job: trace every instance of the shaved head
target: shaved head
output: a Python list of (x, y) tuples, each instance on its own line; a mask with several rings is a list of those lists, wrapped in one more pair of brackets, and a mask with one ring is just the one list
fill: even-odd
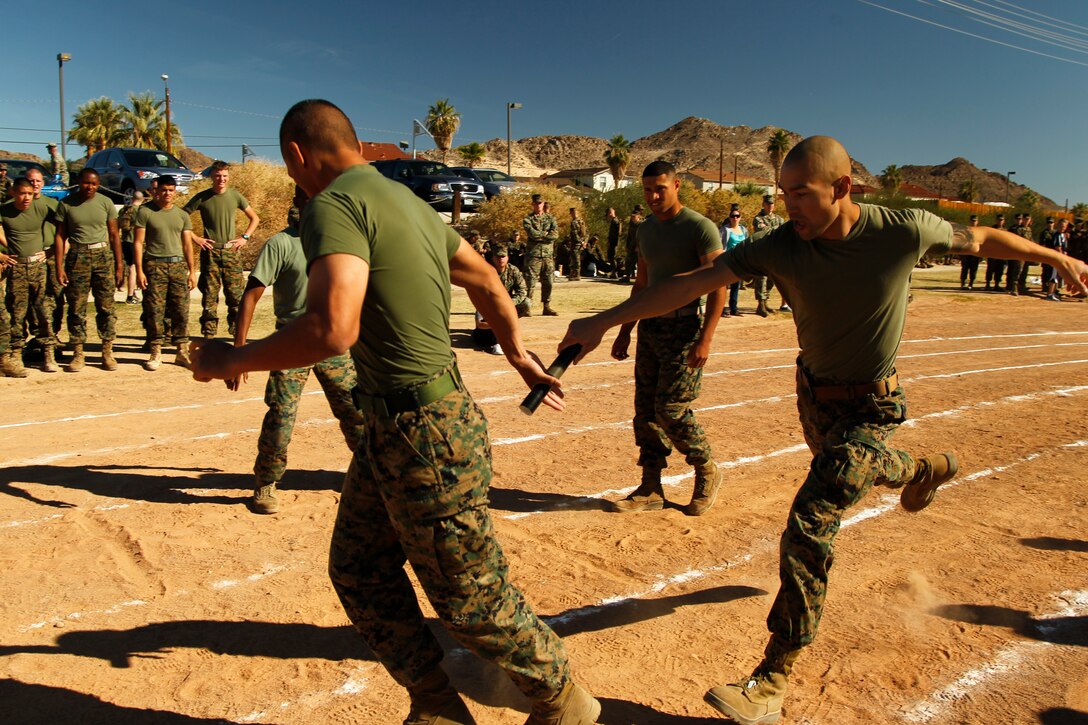
[(292, 142), (313, 152), (322, 153), (334, 153), (345, 150), (357, 150), (359, 146), (355, 131), (350, 121), (343, 111), (330, 102), (320, 99), (309, 99), (297, 103), (289, 109), (281, 123), (280, 132), (280, 140), (281, 148)]
[(832, 137), (824, 136), (812, 136), (801, 141), (789, 151), (783, 163), (783, 168), (788, 167), (807, 170), (805, 176), (812, 180), (833, 183), (845, 176), (851, 176), (851, 165), (850, 158), (842, 144)]

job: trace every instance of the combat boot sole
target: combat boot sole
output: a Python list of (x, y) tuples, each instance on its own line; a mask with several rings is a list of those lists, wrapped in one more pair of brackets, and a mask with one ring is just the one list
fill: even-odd
[(932, 502), (938, 487), (954, 478), (958, 470), (958, 461), (954, 453), (943, 453), (938, 455), (924, 457), (918, 461), (918, 469), (913, 479), (906, 484), (901, 494), (901, 507), (910, 512), (917, 512), (923, 510)]
[(587, 691), (575, 683), (568, 681), (562, 692), (551, 702), (534, 704), (525, 725), (594, 725), (600, 715), (601, 709), (600, 702)]
[(476, 722), (463, 700), (457, 692), (451, 688), (445, 692), (430, 696), (414, 698), (412, 711), (402, 725), (476, 725)]
[(704, 701), (721, 714), (742, 725), (771, 725), (781, 720), (781, 695), (764, 698), (758, 694), (750, 697), (750, 688), (739, 684), (732, 684), (711, 688), (704, 696)]

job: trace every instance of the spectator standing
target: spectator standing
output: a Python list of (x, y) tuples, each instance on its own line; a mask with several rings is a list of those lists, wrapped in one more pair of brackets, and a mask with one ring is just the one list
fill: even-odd
[[(761, 211), (753, 217), (752, 238), (756, 237), (762, 232), (772, 230), (785, 223), (785, 219), (774, 212), (775, 202), (775, 197), (769, 194), (763, 196)], [(757, 302), (756, 313), (762, 317), (767, 317), (770, 312), (768, 305), (770, 290), (774, 288), (774, 283), (765, 276), (755, 277), (755, 295)], [(788, 301), (783, 297), (782, 311), (789, 311)]]
[(531, 302), (536, 282), (540, 282), (541, 291), (542, 315), (555, 317), (558, 313), (550, 306), (554, 273), (554, 244), (558, 237), (558, 227), (554, 216), (544, 211), (545, 203), (540, 194), (533, 194), (532, 199), (532, 212), (523, 219), (523, 228), (526, 234), (527, 242), (525, 257), (527, 269), (526, 276), (528, 301)]
[[(737, 206), (730, 213), (720, 230), (721, 241), (724, 250), (729, 251), (735, 248), (748, 239), (747, 229), (741, 224), (741, 212)], [(728, 307), (727, 313), (723, 310), (722, 316), (739, 316), (739, 292), (741, 283), (739, 280), (729, 286)]]

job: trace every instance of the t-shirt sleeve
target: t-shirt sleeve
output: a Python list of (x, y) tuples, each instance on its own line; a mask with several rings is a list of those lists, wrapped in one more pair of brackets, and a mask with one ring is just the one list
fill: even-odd
[(781, 227), (758, 234), (755, 238), (736, 246), (724, 253), (725, 263), (732, 271), (740, 277), (759, 276), (766, 276), (771, 272), (768, 268), (768, 262), (773, 259), (773, 247), (774, 241)]
[(115, 205), (111, 201), (106, 200), (107, 217), (107, 221), (116, 220), (118, 219), (118, 213)]
[(923, 256), (929, 254), (947, 254), (950, 250), (952, 234), (952, 227), (949, 222), (928, 211), (916, 209), (908, 210), (913, 214), (919, 242), (919, 254)]
[(722, 249), (721, 237), (712, 221), (704, 217), (700, 222), (699, 227), (699, 234), (696, 243), (696, 251), (700, 256), (704, 256), (718, 250)]
[(268, 240), (257, 257), (250, 278), (254, 278), (266, 287), (274, 284), (282, 270), (284, 257), (282, 242), (283, 233), (278, 233)]
[(244, 195), (236, 191), (237, 196), (238, 210), (244, 211), (249, 208), (250, 204)]
[(356, 256), (370, 264), (372, 250), (363, 207), (348, 195), (328, 192), (319, 195), (309, 202), (302, 220), (301, 236), (308, 266), (319, 257), (340, 253)]
[(134, 216), (134, 226), (137, 228), (146, 228), (149, 213), (147, 209), (141, 206)]
[(187, 214), (183, 214), (184, 219), (184, 223), (182, 231), (192, 231), (193, 227), (191, 217)]
[(183, 211), (187, 214), (191, 214), (199, 209), (205, 196), (204, 192), (200, 192), (194, 196), (187, 202), (183, 208)]
[(53, 214), (53, 220), (57, 223), (66, 223), (68, 214), (69, 206), (68, 204), (61, 202), (58, 206), (56, 210)]
[(451, 227), (445, 227), (444, 231), (446, 244), (447, 260), (448, 262), (453, 257), (460, 245), (461, 241), (460, 235)]

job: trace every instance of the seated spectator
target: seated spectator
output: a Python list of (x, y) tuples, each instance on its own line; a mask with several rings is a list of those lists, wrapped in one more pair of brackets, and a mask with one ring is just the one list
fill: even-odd
[[(502, 283), (513, 301), (519, 317), (531, 316), (527, 295), (527, 288), (522, 272), (509, 263), (509, 252), (505, 245), (497, 244), (485, 254), (485, 259), (494, 266)], [(475, 312), (475, 327), (472, 334), (473, 342), (477, 347), (491, 354), (499, 355), (504, 354), (495, 335), (481, 313)]]

